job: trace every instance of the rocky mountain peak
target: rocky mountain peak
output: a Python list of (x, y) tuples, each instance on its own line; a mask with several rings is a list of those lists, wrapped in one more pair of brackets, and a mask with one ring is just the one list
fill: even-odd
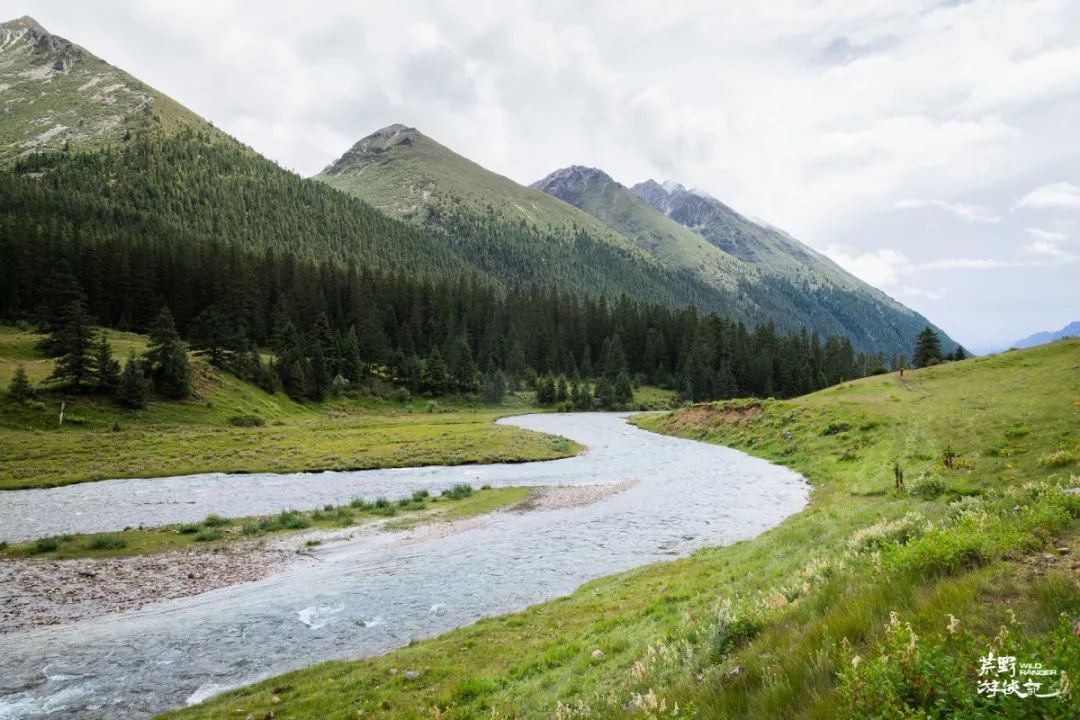
[(554, 171), (544, 178), (534, 183), (530, 187), (540, 190), (574, 205), (573, 199), (579, 197), (588, 189), (592, 187), (613, 184), (618, 185), (609, 175), (600, 169), (575, 165)]
[(343, 155), (324, 169), (322, 174), (331, 175), (340, 173), (355, 166), (359, 163), (364, 164), (373, 158), (381, 155), (398, 146), (411, 146), (425, 137), (417, 129), (398, 123), (394, 123), (378, 130), (361, 139)]

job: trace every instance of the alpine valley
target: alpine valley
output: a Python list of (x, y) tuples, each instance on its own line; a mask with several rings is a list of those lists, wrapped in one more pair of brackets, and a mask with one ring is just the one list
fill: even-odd
[[(1040, 346), (975, 359), (931, 322), (781, 230), (742, 214), (701, 189), (649, 179), (626, 186), (601, 169), (570, 165), (527, 186), (484, 168), (410, 126), (395, 123), (310, 162), (314, 178), (289, 171), (136, 77), (24, 16), (0, 25), (0, 640), (0, 719), (397, 718), (1077, 718), (1080, 663), (1079, 341), (1065, 331), (1029, 339)], [(979, 660), (989, 650), (1056, 674), (1029, 700), (984, 694)], [(293, 29), (295, 8), (259, 5)], [(230, 28), (205, 22), (210, 41), (228, 41)], [(344, 50), (310, 46), (318, 61)]]

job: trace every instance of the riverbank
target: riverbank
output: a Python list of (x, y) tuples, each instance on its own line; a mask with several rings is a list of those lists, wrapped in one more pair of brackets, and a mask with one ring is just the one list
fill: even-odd
[[(299, 403), (280, 393), (270, 394), (196, 357), (191, 359), (196, 396), (184, 401), (154, 399), (145, 410), (128, 410), (94, 394), (70, 397), (47, 391), (25, 404), (0, 397), (0, 490), (51, 487), (116, 478), (158, 477), (218, 472), (293, 472), (533, 461), (569, 457), (583, 448), (566, 440), (493, 423), (499, 417), (535, 411), (531, 393), (509, 394), (500, 406), (484, 406), (463, 398), (384, 399), (368, 397), (330, 399), (321, 404)], [(4, 387), (17, 364), (24, 364), (32, 380), (43, 381), (55, 363), (34, 349), (40, 335), (0, 325), (0, 382)], [(109, 332), (118, 352), (144, 351), (146, 337), (129, 333)], [(61, 401), (66, 402), (63, 424), (58, 424)]]
[[(380, 657), (322, 664), (226, 694), (199, 706), (167, 714), (167, 718), (273, 717), (300, 720), (351, 716), (358, 712), (384, 716), (607, 718), (634, 712), (644, 717), (795, 718), (864, 717), (937, 711), (983, 716), (1074, 718), (1080, 709), (1075, 688), (1055, 700), (977, 694), (979, 659), (988, 649), (1080, 678), (1080, 644), (1073, 633), (1080, 616), (1078, 573), (1080, 497), (1075, 494), (1080, 453), (1080, 341), (911, 371), (907, 388), (891, 376), (869, 378), (788, 402), (724, 403), (635, 421), (650, 429), (732, 446), (795, 468), (814, 483), (810, 507), (755, 539), (589, 582), (569, 596), (422, 641)], [(894, 463), (905, 472), (904, 488), (895, 488)]]
[[(268, 577), (299, 564), (325, 562), (328, 556), (369, 543), (383, 549), (391, 545), (414, 544), (442, 538), (470, 529), (493, 512), (538, 512), (584, 506), (633, 487), (637, 480), (617, 484), (556, 487), (482, 489), (467, 495), (459, 493), (425, 504), (426, 497), (399, 506), (366, 504), (366, 509), (382, 515), (369, 515), (361, 525), (351, 512), (343, 526), (342, 508), (327, 508), (317, 512), (291, 512), (300, 527), (276, 527), (267, 537), (253, 539), (239, 530), (261, 519), (248, 518), (223, 528), (216, 520), (199, 532), (218, 531), (217, 540), (200, 542), (182, 526), (95, 535), (88, 539), (73, 537), (51, 553), (26, 554), (34, 544), (5, 548), (0, 564), (0, 635), (38, 627), (73, 623), (103, 615), (136, 609), (148, 604), (195, 595)], [(181, 549), (174, 549), (176, 541), (187, 541)]]

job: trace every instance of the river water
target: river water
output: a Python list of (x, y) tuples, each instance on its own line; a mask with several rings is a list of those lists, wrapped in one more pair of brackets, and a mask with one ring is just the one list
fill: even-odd
[(521, 415), (501, 422), (564, 436), (585, 444), (589, 450), (571, 459), (521, 464), (302, 474), (204, 475), (143, 480), (120, 480), (0, 494), (0, 537), (10, 540), (70, 532), (88, 532), (201, 519), (211, 512), (237, 516), (345, 502), (354, 496), (400, 498), (420, 489), (436, 491), (459, 482), (497, 486), (638, 483), (590, 505), (549, 511), (494, 513), (457, 534), (408, 543), (358, 541), (355, 547), (340, 544), (319, 552), (322, 562), (300, 565), (263, 580), (73, 624), (0, 636), (0, 720), (44, 717), (137, 719), (279, 673), (329, 659), (369, 656), (488, 617), (568, 593), (587, 580), (653, 562), (685, 555), (698, 548), (749, 539), (805, 506), (809, 488), (798, 474), (728, 448), (648, 433), (628, 425), (620, 414)]

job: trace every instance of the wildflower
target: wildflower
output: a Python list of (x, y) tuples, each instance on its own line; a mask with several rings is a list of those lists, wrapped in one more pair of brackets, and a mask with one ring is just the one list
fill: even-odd
[(852, 669), (854, 670), (858, 667), (862, 660), (859, 655), (854, 655), (851, 660)]
[(947, 616), (949, 619), (946, 629), (950, 635), (955, 635), (957, 631), (960, 624), (960, 620), (950, 613)]

